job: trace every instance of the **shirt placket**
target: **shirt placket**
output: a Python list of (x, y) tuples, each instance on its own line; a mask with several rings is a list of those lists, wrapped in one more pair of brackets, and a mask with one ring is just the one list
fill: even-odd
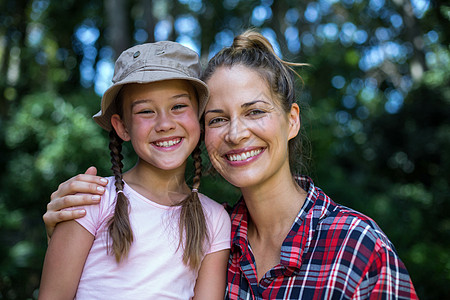
[(241, 289), (239, 290), (243, 293), (240, 296), (241, 299), (261, 299), (258, 297), (259, 291), (259, 285), (257, 279), (256, 267), (254, 258), (250, 248), (247, 247), (248, 250), (244, 252), (240, 260), (240, 268), (242, 276), (241, 279), (246, 281), (246, 285), (248, 285), (248, 289), (242, 289), (242, 282), (241, 285)]

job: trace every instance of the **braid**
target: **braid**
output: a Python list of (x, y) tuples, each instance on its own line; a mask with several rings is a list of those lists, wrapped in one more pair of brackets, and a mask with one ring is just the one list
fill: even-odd
[(199, 143), (192, 153), (192, 155), (194, 162), (194, 167), (195, 169), (193, 181), (193, 189), (198, 189), (200, 185), (200, 181), (202, 173), (202, 160), (201, 156), (200, 141)]
[(112, 168), (111, 168), (115, 177), (115, 184), (117, 196), (114, 214), (112, 218), (110, 219), (108, 227), (109, 235), (112, 241), (112, 245), (108, 252), (115, 255), (116, 261), (119, 262), (128, 255), (133, 238), (133, 235), (129, 219), (129, 201), (123, 192), (124, 185), (122, 173), (123, 164), (122, 161), (123, 157), (121, 153), (122, 147), (122, 141), (113, 128), (109, 133), (110, 141), (109, 145), (111, 158)]
[(205, 217), (198, 193), (195, 189), (199, 188), (202, 169), (201, 152), (200, 146), (201, 142), (199, 142), (192, 155), (194, 160), (195, 174), (193, 181), (193, 190), (190, 195), (183, 200), (181, 204), (181, 208), (179, 224), (180, 232), (180, 245), (184, 242), (183, 263), (193, 269), (198, 269), (204, 255), (204, 244), (208, 237)]

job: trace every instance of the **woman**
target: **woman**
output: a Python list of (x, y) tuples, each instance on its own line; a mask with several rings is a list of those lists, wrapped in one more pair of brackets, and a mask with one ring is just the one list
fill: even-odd
[[(296, 154), (294, 150), (300, 127), (300, 108), (295, 102), (293, 73), (290, 68), (293, 64), (284, 62), (276, 56), (269, 42), (258, 33), (249, 31), (235, 38), (232, 46), (224, 49), (211, 59), (203, 77), (210, 90), (210, 99), (205, 109), (205, 143), (213, 166), (224, 178), (241, 190), (242, 198), (235, 206), (231, 215), (232, 227), (231, 238), (232, 242), (227, 277), (227, 299), (388, 299), (417, 299), (414, 288), (405, 267), (399, 258), (392, 244), (374, 221), (360, 213), (335, 203), (326, 195), (307, 176), (295, 176), (291, 171)], [(79, 175), (62, 184), (54, 194), (44, 217), (49, 233), (56, 222), (75, 217), (83, 212), (57, 212), (63, 207), (93, 202), (93, 195), (73, 195), (78, 192), (99, 195), (104, 184), (99, 177), (92, 176), (96, 170), (88, 169), (89, 175)]]

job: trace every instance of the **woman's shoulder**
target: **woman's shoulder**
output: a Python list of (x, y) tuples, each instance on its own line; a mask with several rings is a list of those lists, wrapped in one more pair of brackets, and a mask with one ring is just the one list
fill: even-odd
[(386, 247), (390, 250), (395, 250), (392, 243), (377, 223), (370, 217), (365, 214), (340, 204), (336, 204), (331, 212), (321, 223), (329, 230), (337, 230), (341, 232), (341, 237), (346, 231), (345, 235), (354, 237), (352, 239), (369, 240), (373, 242), (373, 243), (380, 244)]

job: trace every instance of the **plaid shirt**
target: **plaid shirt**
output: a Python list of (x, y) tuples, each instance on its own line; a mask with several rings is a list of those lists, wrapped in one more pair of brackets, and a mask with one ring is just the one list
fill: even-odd
[(408, 273), (390, 241), (373, 220), (360, 213), (335, 203), (307, 177), (298, 177), (298, 183), (307, 193), (307, 198), (281, 248), (280, 263), (267, 272), (258, 283), (255, 262), (247, 237), (248, 212), (245, 203), (242, 199), (238, 202), (231, 215), (232, 225), (232, 241), (231, 252), (228, 266), (226, 299), (418, 299)]

